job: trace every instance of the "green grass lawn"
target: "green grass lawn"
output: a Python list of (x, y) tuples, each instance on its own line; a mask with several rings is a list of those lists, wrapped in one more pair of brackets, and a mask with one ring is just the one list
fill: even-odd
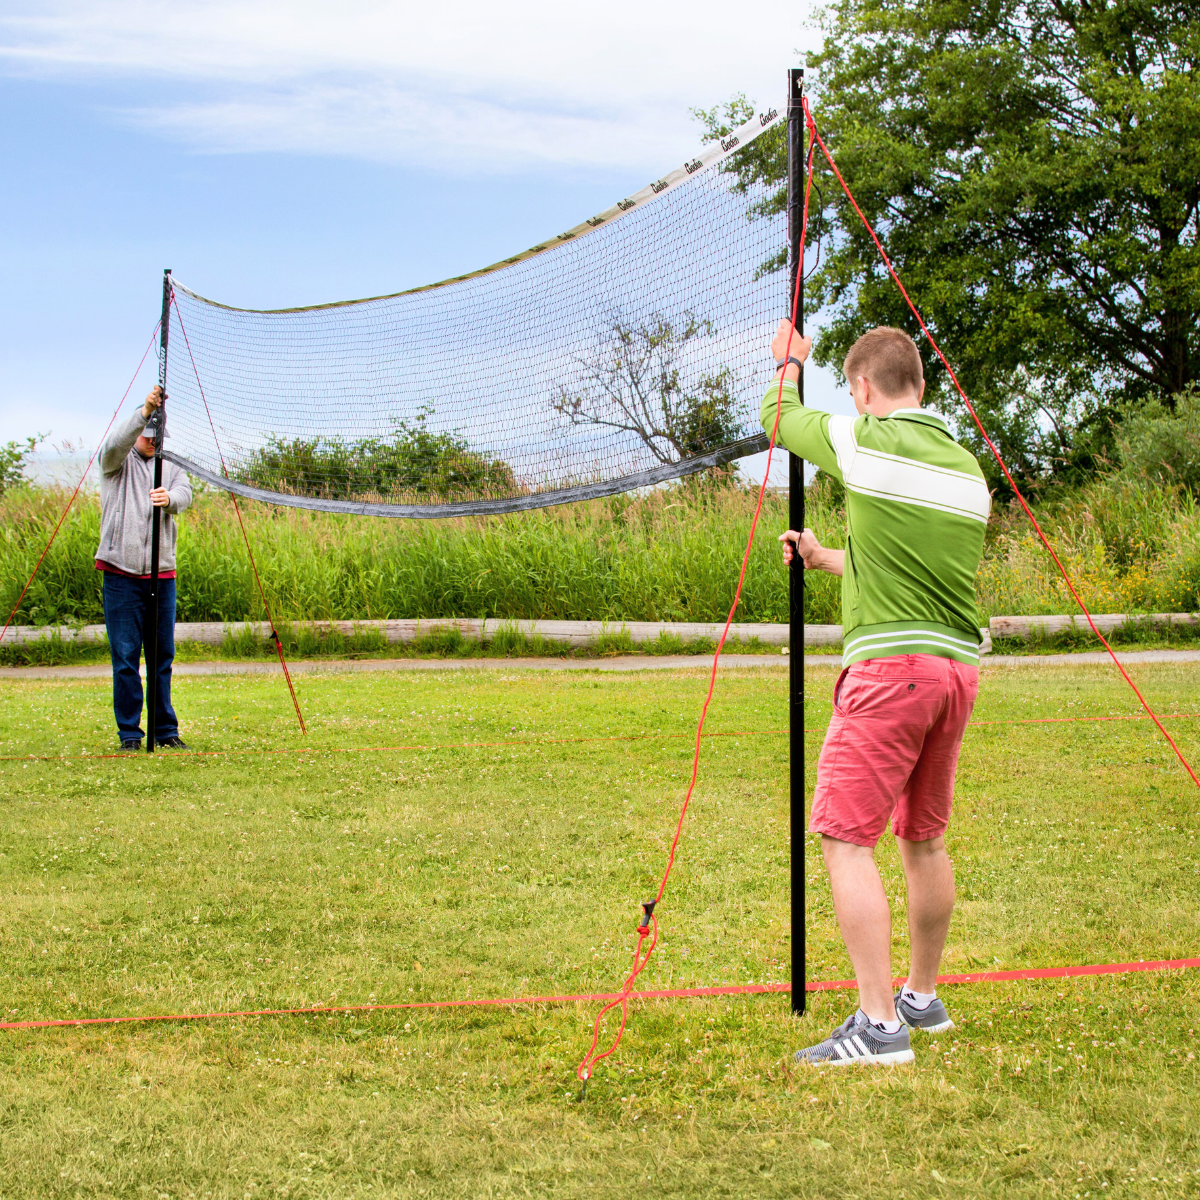
[[(588, 1045), (596, 1004), (389, 1012), (0, 1032), (0, 1197), (1015, 1196), (1200, 1195), (1199, 971), (1069, 980), (946, 987), (957, 1030), (917, 1042), (917, 1064), (897, 1069), (795, 1069), (790, 1052), (826, 1034), (854, 1004), (851, 992), (816, 992), (799, 1022), (780, 995), (635, 1004), (619, 1055), (602, 1063), (583, 1103), (573, 1071)], [(704, 675), (692, 670), (627, 674), (487, 672), (306, 675), (298, 684), (312, 732), (301, 738), (281, 681), (266, 676), (179, 677), (174, 690), (186, 740), (205, 753), (98, 758), (113, 745), (108, 684), (93, 680), (0, 682), (0, 754), (65, 756), (0, 760), (3, 1009), (7, 1019), (272, 1008), (614, 990), (627, 970), (641, 900), (653, 895), (682, 794)], [(1110, 670), (988, 667), (973, 729), (964, 748), (951, 841), (960, 898), (945, 965), (947, 972), (1195, 956), (1200, 939), (1198, 794), (1147, 721), (1010, 724), (1032, 718), (1132, 714), (1136, 705)], [(649, 988), (786, 979), (788, 965), (785, 669), (723, 672), (709, 720), (709, 740), (676, 871), (661, 911), (662, 943), (642, 981)], [(814, 979), (849, 974), (810, 837), (810, 963)], [(1188, 666), (1142, 666), (1135, 675), (1163, 712), (1200, 713), (1200, 673)], [(809, 675), (810, 779), (834, 674), (815, 667)], [(896, 968), (904, 969), (903, 888), (893, 848), (879, 855), (894, 904)], [(1178, 718), (1170, 726), (1192, 758), (1200, 758), (1200, 721)]]

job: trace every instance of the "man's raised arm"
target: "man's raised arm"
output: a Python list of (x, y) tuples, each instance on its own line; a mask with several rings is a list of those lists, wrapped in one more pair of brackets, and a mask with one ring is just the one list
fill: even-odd
[(100, 456), (101, 471), (107, 475), (116, 474), (125, 462), (153, 413), (162, 403), (162, 390), (157, 384), (148, 395), (142, 406), (113, 431), (103, 445)]
[[(797, 384), (801, 364), (808, 358), (812, 339), (795, 334), (789, 321), (782, 320), (770, 347), (778, 369), (763, 398), (760, 420), (769, 436), (775, 426), (777, 408), (782, 406), (776, 443), (807, 461), (811, 462), (841, 481), (842, 477), (828, 431), (829, 415), (819, 410), (806, 408), (801, 404)], [(780, 395), (780, 381), (782, 377), (782, 401)]]

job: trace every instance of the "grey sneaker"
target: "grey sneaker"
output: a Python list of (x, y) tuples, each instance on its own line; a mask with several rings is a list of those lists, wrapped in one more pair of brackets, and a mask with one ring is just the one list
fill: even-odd
[(899, 1064), (912, 1062), (915, 1057), (911, 1047), (908, 1027), (903, 1024), (897, 1033), (888, 1033), (871, 1023), (862, 1011), (858, 1010), (821, 1043), (796, 1052), (795, 1061), (799, 1063), (844, 1065), (854, 1063)]
[(949, 1017), (946, 1009), (941, 1000), (936, 998), (925, 1009), (917, 1008), (905, 999), (901, 990), (894, 998), (897, 1017), (904, 1025), (931, 1033), (939, 1033), (948, 1031), (954, 1028), (954, 1023)]

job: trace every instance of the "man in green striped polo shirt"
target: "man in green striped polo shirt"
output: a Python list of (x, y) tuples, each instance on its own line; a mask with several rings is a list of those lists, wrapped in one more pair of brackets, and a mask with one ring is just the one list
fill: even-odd
[[(778, 422), (778, 442), (845, 484), (847, 549), (826, 549), (808, 529), (782, 534), (785, 562), (798, 551), (807, 567), (842, 576), (843, 668), (834, 689), (834, 709), (819, 761), (809, 829), (820, 834), (838, 920), (856, 974), (860, 1008), (825, 1041), (796, 1053), (797, 1061), (813, 1063), (912, 1062), (910, 1028), (941, 1032), (953, 1025), (936, 992), (936, 978), (953, 908), (955, 879), (945, 846), (960, 744), (978, 691), (979, 634), (974, 589), (991, 499), (978, 463), (953, 437), (941, 416), (920, 407), (925, 385), (919, 351), (906, 333), (886, 326), (869, 331), (852, 346), (843, 366), (859, 416), (835, 416), (802, 407), (795, 381), (812, 345), (783, 321), (771, 346), (780, 370), (764, 398), (761, 419), (769, 433)], [(906, 985), (892, 994), (891, 914), (873, 853), (890, 817), (906, 872), (912, 961)]]

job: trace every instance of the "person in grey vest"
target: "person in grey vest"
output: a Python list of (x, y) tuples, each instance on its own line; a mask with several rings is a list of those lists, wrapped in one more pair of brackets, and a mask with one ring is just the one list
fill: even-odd
[(162, 487), (154, 489), (154, 428), (146, 426), (162, 403), (162, 390), (155, 386), (140, 409), (112, 432), (101, 450), (101, 530), (95, 565), (103, 574), (103, 605), (113, 668), (113, 704), (122, 751), (140, 750), (144, 735), (141, 725), (143, 690), (139, 669), (150, 590), (152, 508), (161, 508), (157, 637), (156, 746), (184, 750), (170, 693), (176, 602), (176, 516), (189, 506), (193, 495), (186, 473), (174, 463), (163, 461)]

